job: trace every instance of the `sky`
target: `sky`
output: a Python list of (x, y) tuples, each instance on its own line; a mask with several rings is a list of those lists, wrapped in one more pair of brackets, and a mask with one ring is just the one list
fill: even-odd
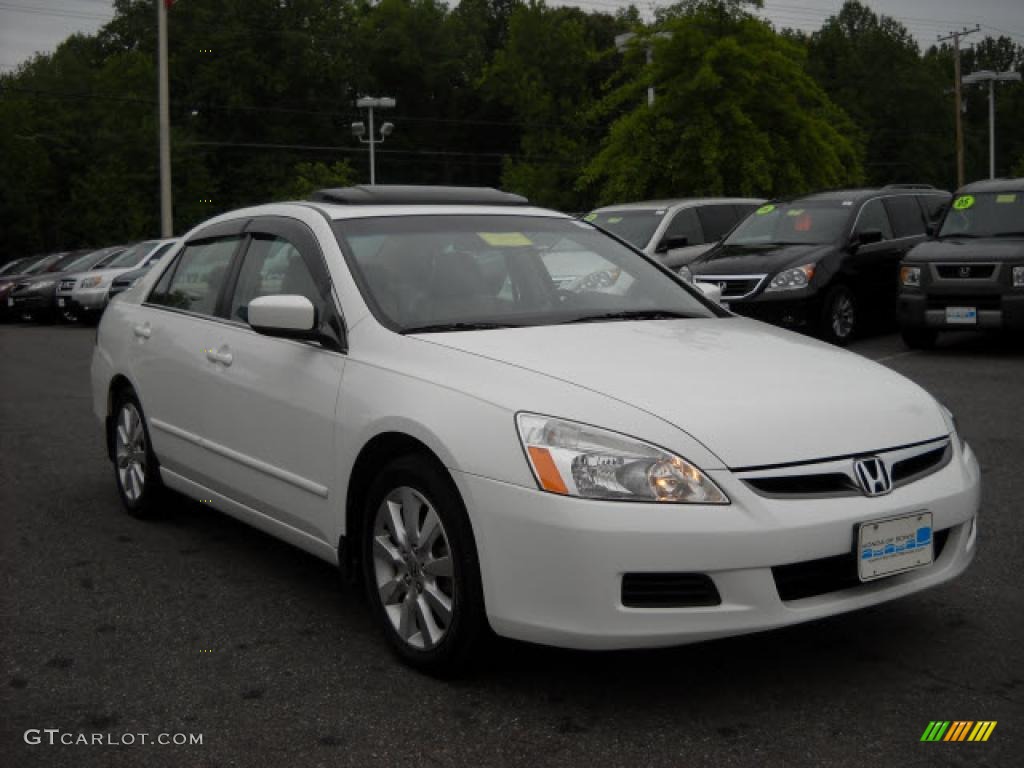
[[(112, 0), (0, 0), (0, 71), (10, 71), (37, 52), (50, 52), (66, 37), (76, 32), (93, 33), (113, 17)], [(1024, 44), (1024, 0), (865, 0), (875, 12), (891, 15), (905, 25), (924, 48), (933, 43), (938, 35), (967, 26), (981, 25), (981, 33), (971, 37), (977, 39), (989, 34), (1010, 36), (1020, 44)], [(836, 13), (842, 4), (842, 0), (765, 0), (763, 15), (779, 27), (789, 27), (811, 31), (818, 29), (827, 17)], [(628, 0), (548, 0), (549, 4), (578, 6), (600, 11), (610, 11), (629, 4)], [(648, 18), (656, 7), (670, 4), (665, 0), (633, 0)], [(183, 5), (190, 0), (177, 0)], [(173, 11), (171, 21), (173, 35)]]

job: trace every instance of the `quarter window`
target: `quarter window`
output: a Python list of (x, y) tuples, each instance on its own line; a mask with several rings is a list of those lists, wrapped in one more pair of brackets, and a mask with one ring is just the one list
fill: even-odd
[(884, 201), (896, 238), (910, 237), (923, 235), (925, 231), (925, 225), (921, 210), (914, 197), (910, 195), (888, 198)]
[(318, 310), (318, 317), (323, 315), (323, 303), (316, 282), (297, 248), (286, 239), (265, 235), (256, 235), (247, 249), (231, 301), (230, 319), (246, 322), (249, 302), (256, 298), (272, 295), (300, 295), (308, 298)]
[(881, 231), (883, 240), (893, 239), (893, 232), (887, 215), (881, 200), (877, 198), (866, 203), (861, 210), (855, 234), (859, 234), (866, 231), (875, 230)]
[(200, 314), (214, 315), (218, 296), (226, 276), (230, 262), (240, 240), (238, 236), (196, 243), (186, 246), (170, 276), (165, 273), (149, 298), (149, 302)]

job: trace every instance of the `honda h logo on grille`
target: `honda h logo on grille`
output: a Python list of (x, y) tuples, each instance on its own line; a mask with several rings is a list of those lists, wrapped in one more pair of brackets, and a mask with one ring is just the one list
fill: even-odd
[(962, 278), (969, 278), (971, 275), (971, 266), (961, 266), (959, 269), (959, 276)]
[(862, 491), (868, 496), (879, 496), (889, 493), (892, 488), (891, 478), (884, 463), (877, 456), (854, 460), (854, 471)]

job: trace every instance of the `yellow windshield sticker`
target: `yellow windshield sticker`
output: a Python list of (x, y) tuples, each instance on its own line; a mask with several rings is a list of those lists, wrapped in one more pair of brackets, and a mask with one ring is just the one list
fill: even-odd
[(499, 247), (529, 246), (533, 244), (524, 234), (517, 232), (503, 232), (499, 233), (479, 232), (477, 235), (489, 245)]
[(1016, 194), (998, 194), (996, 198), (996, 203), (1002, 204), (1013, 203), (1016, 201)]
[(795, 217), (799, 216), (804, 213), (804, 209), (791, 209), (787, 211), (787, 216), (791, 217)]
[(756, 212), (757, 215), (765, 215), (775, 210), (775, 206), (771, 204), (766, 204), (757, 209)]
[(975, 202), (975, 198), (971, 195), (962, 195), (955, 200), (952, 207), (956, 210), (965, 210), (971, 208)]
[(584, 215), (584, 220), (588, 222), (591, 222), (597, 219), (598, 214), (596, 213), (590, 213), (585, 216)]
[(613, 224), (618, 223), (622, 221), (622, 217), (621, 216), (619, 217), (611, 217), (607, 220), (609, 224)]

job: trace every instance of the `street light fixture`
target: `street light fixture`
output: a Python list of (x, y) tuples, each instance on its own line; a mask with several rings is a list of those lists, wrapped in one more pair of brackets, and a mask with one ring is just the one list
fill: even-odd
[(364, 96), (356, 100), (357, 108), (368, 110), (369, 131), (362, 121), (352, 123), (351, 128), (353, 134), (362, 143), (369, 144), (370, 172), (370, 183), (375, 185), (375, 145), (381, 142), (394, 131), (394, 125), (388, 121), (380, 126), (380, 138), (376, 138), (374, 119), (374, 109), (390, 109), (395, 107), (397, 101), (391, 97), (372, 97)]
[(995, 178), (995, 107), (994, 86), (996, 82), (1020, 82), (1022, 77), (1020, 72), (1008, 71), (999, 73), (991, 70), (982, 70), (966, 76), (962, 78), (962, 84), (966, 85), (987, 82), (989, 87), (989, 144), (990, 178)]

